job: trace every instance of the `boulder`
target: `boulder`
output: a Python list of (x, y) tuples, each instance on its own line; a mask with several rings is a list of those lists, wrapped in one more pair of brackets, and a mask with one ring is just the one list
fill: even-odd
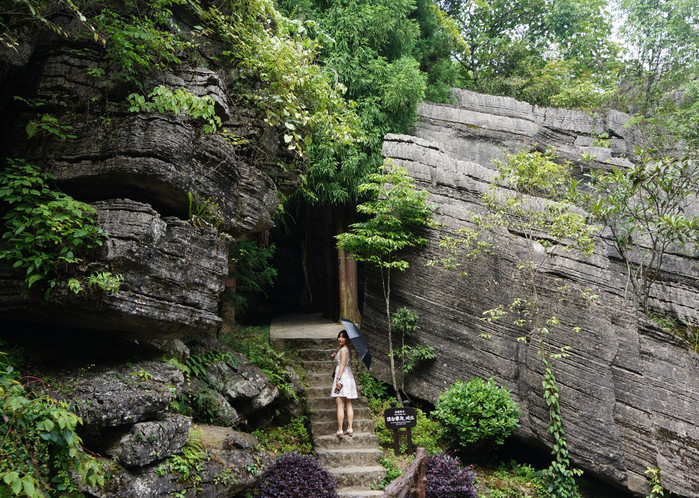
[[(409, 344), (431, 344), (438, 358), (415, 369), (405, 378), (406, 390), (415, 396), (435, 403), (440, 393), (456, 381), (476, 377), (491, 378), (510, 389), (522, 412), (517, 437), (531, 445), (552, 447), (553, 441), (547, 429), (548, 411), (543, 399), (542, 366), (535, 337), (518, 341), (527, 331), (514, 325), (512, 316), (491, 323), (482, 320), (484, 311), (511, 303), (516, 298), (529, 298), (530, 285), (515, 268), (528, 246), (521, 237), (503, 230), (489, 232), (494, 251), (474, 259), (463, 256), (458, 259), (463, 278), (444, 268), (427, 266), (427, 262), (447, 256), (438, 240), (457, 228), (472, 227), (470, 214), (484, 212), (481, 198), (493, 177), (492, 160), (536, 141), (541, 149), (550, 145), (578, 155), (578, 138), (606, 131), (633, 149), (635, 132), (620, 128), (619, 114), (601, 120), (579, 113), (536, 109), (512, 99), (483, 96), (460, 90), (458, 106), (423, 104), (414, 135), (386, 135), (383, 153), (408, 170), (419, 188), (430, 191), (428, 202), (436, 206), (435, 218), (443, 227), (426, 230), (429, 246), (409, 253), (410, 270), (392, 273), (392, 309), (404, 306), (419, 314), (419, 329), (409, 340)], [(554, 316), (562, 323), (545, 338), (551, 353), (570, 345), (569, 356), (555, 361), (563, 421), (573, 465), (617, 487), (642, 495), (648, 494), (647, 468), (661, 468), (664, 488), (683, 496), (699, 496), (699, 477), (693, 469), (699, 468), (699, 422), (695, 414), (699, 401), (699, 356), (681, 339), (661, 329), (637, 312), (626, 295), (626, 278), (618, 258), (601, 238), (593, 255), (587, 258), (562, 250), (537, 275), (538, 298), (546, 316)], [(653, 290), (652, 308), (674, 314), (696, 327), (699, 322), (699, 291), (691, 261), (673, 252), (663, 265), (660, 285)], [(374, 351), (386, 351), (385, 306), (377, 272), (368, 268), (362, 329)], [(375, 353), (372, 371), (389, 382), (388, 359)], [(612, 147), (609, 154), (613, 159), (617, 153)]]
[(184, 383), (184, 376), (179, 369), (165, 362), (152, 360), (118, 365), (113, 367), (92, 365), (82, 369), (53, 369), (47, 368), (35, 373), (37, 377), (46, 379), (45, 383), (35, 387), (38, 392), (70, 404), (71, 409), (82, 419), (84, 428), (87, 432), (102, 431), (103, 429), (131, 425), (138, 422), (158, 419), (162, 413), (167, 412), (169, 405), (174, 399), (176, 389)]
[(132, 425), (126, 434), (120, 437), (118, 441), (104, 452), (127, 467), (141, 467), (156, 461), (163, 460), (174, 454), (181, 453), (188, 437), (191, 424), (191, 418), (175, 414), (166, 414), (163, 419), (158, 421), (140, 422)]
[(163, 218), (148, 205), (126, 199), (107, 200), (93, 203), (98, 212), (98, 224), (110, 236), (101, 250), (100, 263), (94, 265), (95, 271), (102, 271), (105, 265), (114, 273), (123, 276), (124, 281), (118, 292), (99, 292), (95, 295), (86, 291), (76, 295), (64, 288), (55, 293), (47, 303), (42, 295), (27, 298), (22, 289), (24, 285), (22, 275), (6, 271), (0, 281), (0, 311), (9, 316), (97, 330), (111, 331), (124, 336), (150, 338), (174, 338), (215, 331), (221, 322), (218, 312), (218, 301), (228, 273), (228, 251), (229, 239), (212, 228), (196, 227), (189, 222), (172, 217)]
[(210, 406), (219, 405), (219, 416), (224, 420), (237, 417), (239, 413), (244, 417), (254, 414), (271, 405), (277, 398), (279, 393), (275, 387), (270, 384), (269, 377), (256, 365), (247, 360), (243, 355), (228, 348), (212, 335), (198, 337), (188, 344), (192, 357), (214, 360), (202, 362), (204, 372), (198, 375), (197, 381), (188, 386), (187, 391), (191, 398), (196, 398), (201, 390), (215, 391), (218, 395), (210, 393)]
[[(197, 439), (196, 461), (189, 460), (190, 469), (178, 466), (178, 470), (172, 471), (167, 460), (137, 469), (129, 469), (117, 466), (110, 468), (111, 477), (103, 488), (95, 488), (85, 487), (84, 491), (89, 496), (104, 498), (119, 498), (123, 497), (148, 498), (179, 496), (190, 497), (209, 497), (234, 496), (241, 491), (259, 486), (263, 471), (272, 464), (273, 458), (269, 453), (257, 450), (256, 438), (225, 428), (198, 424), (194, 429)], [(228, 441), (250, 441), (242, 445), (232, 444)]]

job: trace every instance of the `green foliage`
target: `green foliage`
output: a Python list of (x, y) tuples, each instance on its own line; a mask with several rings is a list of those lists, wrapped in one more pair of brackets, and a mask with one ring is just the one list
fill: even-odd
[[(430, 456), (444, 450), (441, 438), (441, 427), (439, 421), (429, 416), (420, 408), (416, 406), (416, 426), (411, 429), (412, 440), (414, 447), (424, 447)], [(385, 424), (384, 411), (391, 407), (390, 403), (395, 400), (385, 399), (372, 399), (369, 403), (374, 423), (375, 431), (381, 446), (388, 449), (393, 447), (393, 431), (386, 428)], [(402, 436), (400, 449), (402, 453), (407, 452), (407, 441)]]
[(695, 326), (687, 325), (677, 318), (665, 314), (654, 312), (650, 312), (648, 317), (665, 331), (670, 332), (687, 341), (694, 352), (699, 354), (699, 327)]
[(395, 355), (402, 360), (401, 371), (406, 374), (411, 372), (416, 365), (428, 361), (436, 359), (436, 354), (434, 348), (430, 345), (423, 345), (415, 346), (405, 345), (395, 350)]
[(581, 496), (574, 477), (582, 475), (582, 471), (571, 466), (559, 403), (559, 391), (552, 364), (544, 358), (544, 376), (543, 380), (544, 398), (549, 410), (549, 431), (554, 439), (552, 453), (555, 457), (548, 469), (544, 470), (543, 477), (548, 484), (547, 491), (552, 495), (563, 498), (577, 498)]
[(429, 224), (432, 208), (426, 203), (427, 191), (419, 191), (415, 189), (413, 180), (404, 168), (395, 166), (387, 159), (382, 172), (370, 175), (370, 182), (360, 186), (360, 191), (366, 193), (371, 199), (356, 207), (359, 212), (368, 216), (368, 220), (351, 225), (351, 232), (336, 235), (338, 246), (353, 254), (356, 260), (370, 263), (383, 270), (397, 269), (404, 272), (409, 266), (408, 262), (399, 258), (400, 252), (411, 247), (424, 246), (427, 242), (426, 238), (417, 233), (418, 229)]
[(181, 453), (171, 455), (167, 460), (158, 466), (155, 472), (156, 476), (163, 476), (169, 474), (178, 474), (180, 482), (191, 483), (196, 487), (201, 483), (202, 479), (200, 475), (203, 469), (203, 464), (211, 459), (211, 456), (202, 444), (202, 434), (200, 430), (193, 428), (189, 430), (189, 436), (187, 441), (182, 449)]
[(0, 495), (5, 496), (26, 496), (34, 498), (71, 495), (79, 490), (73, 475), (77, 475), (82, 483), (92, 486), (103, 486), (105, 474), (100, 464), (92, 457), (83, 452), (80, 438), (75, 431), (82, 422), (78, 416), (68, 410), (68, 405), (45, 396), (36, 396), (27, 392), (20, 382), (16, 367), (18, 359), (6, 343), (0, 340), (0, 403), (3, 415), (0, 419), (0, 454), (4, 456), (0, 461)]
[(289, 423), (282, 426), (258, 429), (251, 433), (257, 437), (260, 444), (263, 449), (271, 452), (275, 455), (296, 452), (302, 455), (313, 455), (313, 447), (310, 434), (308, 428), (308, 420), (306, 416), (291, 418)]
[(205, 353), (192, 355), (182, 364), (183, 371), (188, 375), (192, 375), (198, 378), (204, 378), (209, 367), (215, 363), (220, 362), (228, 363), (230, 367), (235, 369), (239, 364), (239, 359), (234, 355), (227, 351), (209, 351)]
[(360, 186), (360, 192), (366, 193), (370, 199), (357, 207), (357, 211), (369, 217), (367, 221), (358, 222), (351, 225), (351, 232), (346, 232), (336, 236), (338, 247), (352, 253), (354, 259), (371, 264), (381, 271), (381, 276), (386, 313), (390, 363), (393, 387), (398, 392), (395, 367), (390, 310), (390, 289), (391, 270), (405, 271), (409, 267), (409, 263), (400, 254), (407, 249), (426, 245), (427, 239), (417, 232), (431, 223), (432, 207), (427, 204), (428, 191), (415, 189), (413, 180), (404, 168), (395, 166), (388, 158), (382, 169), (383, 173), (376, 173), (369, 176), (370, 182)]
[(309, 150), (309, 166), (300, 194), (305, 201), (340, 206), (352, 205), (362, 199), (358, 188), (382, 164), (381, 149), (384, 135), (389, 132), (400, 133), (407, 131), (416, 118), (417, 103), (426, 95), (433, 101), (445, 102), (452, 100), (451, 89), (456, 81), (457, 73), (451, 59), (451, 50), (457, 51), (455, 37), (460, 37), (452, 25), (428, 0), (361, 0), (353, 2), (339, 2), (282, 0), (278, 3), (286, 13), (308, 26), (310, 18), (314, 24), (308, 31), (319, 44), (318, 58), (328, 74), (346, 89), (345, 98), (350, 101), (357, 115), (356, 127), (363, 139), (340, 147), (326, 141), (314, 139)]
[(590, 172), (593, 195), (587, 198), (589, 208), (599, 221), (611, 230), (613, 244), (625, 263), (635, 299), (638, 307), (648, 313), (650, 292), (657, 279), (666, 254), (671, 248), (692, 255), (699, 244), (699, 217), (688, 208), (699, 192), (699, 179), (696, 160), (692, 158), (653, 158), (648, 151), (639, 150), (640, 162), (627, 169), (613, 168), (611, 172), (595, 171)]
[(220, 204), (216, 201), (210, 198), (207, 199), (203, 202), (199, 201), (192, 192), (188, 192), (188, 218), (195, 227), (212, 227), (220, 231), (223, 224), (223, 217)]
[(142, 95), (135, 93), (130, 94), (128, 98), (130, 112), (155, 112), (164, 113), (169, 112), (175, 115), (183, 114), (202, 121), (205, 123), (203, 128), (206, 133), (215, 133), (221, 126), (221, 119), (215, 114), (215, 101), (210, 95), (199, 97), (185, 88), (178, 88), (174, 90), (161, 85), (154, 88), (148, 96), (148, 100)]
[(304, 157), (312, 141), (320, 142), (332, 148), (343, 144), (348, 145), (359, 138), (355, 132), (356, 116), (342, 97), (345, 87), (338, 83), (333, 85), (329, 75), (314, 63), (319, 44), (310, 36), (316, 25), (312, 22), (291, 21), (279, 13), (271, 0), (257, 0), (251, 1), (233, 0), (226, 6), (232, 10), (233, 16), (215, 7), (198, 7), (198, 14), (212, 32), (216, 33), (229, 46), (221, 53), (238, 67), (242, 80), (249, 83), (247, 87), (242, 89), (244, 98), (254, 103), (265, 114), (267, 123), (284, 128), (284, 143), (288, 149)]
[(552, 2), (521, 0), (512, 1), (498, 0), (487, 2), (462, 2), (455, 0), (443, 0), (438, 3), (454, 19), (470, 49), (469, 53), (456, 58), (462, 66), (462, 85), (483, 93), (506, 95), (543, 106), (562, 105), (586, 108), (597, 105), (616, 83), (615, 75), (619, 64), (618, 49), (611, 37), (612, 19), (604, 0), (567, 0)]
[(645, 474), (648, 478), (650, 489), (650, 493), (646, 498), (655, 498), (660, 497), (665, 495), (665, 490), (661, 483), (661, 477), (660, 479), (661, 470), (658, 468), (652, 468), (648, 467), (645, 472)]
[(511, 398), (508, 390), (497, 386), (492, 378), (487, 380), (479, 378), (473, 378), (468, 382), (458, 381), (440, 394), (433, 416), (442, 423), (443, 437), (454, 449), (481, 441), (491, 441), (497, 444), (503, 444), (505, 440), (519, 425), (518, 421), (520, 410)]
[(235, 292), (228, 292), (227, 296), (231, 301), (236, 312), (244, 314), (253, 299), (265, 293), (265, 288), (270, 287), (274, 284), (277, 276), (277, 270), (271, 264), (276, 248), (274, 244), (264, 247), (253, 241), (236, 243), (230, 251), (230, 276), (234, 277), (236, 282)]
[[(95, 223), (96, 210), (85, 203), (79, 202), (64, 193), (51, 189), (48, 183), (54, 177), (21, 159), (7, 159), (8, 166), (0, 173), (0, 199), (4, 204), (4, 220), (3, 246), (0, 255), (15, 267), (25, 270), (25, 280), (28, 290), (41, 281), (46, 289), (45, 298), (49, 298), (52, 290), (58, 285), (68, 283), (63, 279), (78, 272), (78, 267), (90, 253), (103, 244), (107, 236)], [(88, 286), (110, 291), (117, 290), (122, 278), (102, 271), (88, 277)], [(79, 292), (84, 287), (81, 281), (73, 280), (70, 285), (71, 290)]]
[(252, 327), (240, 328), (234, 333), (225, 334), (221, 337), (221, 341), (230, 348), (241, 353), (251, 362), (258, 366), (269, 378), (271, 383), (279, 390), (280, 394), (291, 400), (298, 400), (298, 395), (290, 379), (289, 372), (297, 363), (288, 353), (275, 350), (269, 343), (269, 327)]
[[(418, 315), (407, 308), (403, 307), (396, 310), (391, 316), (392, 325), (394, 330), (400, 333), (401, 337), (401, 346), (394, 351), (395, 356), (401, 360), (401, 371), (406, 374), (412, 371), (414, 367), (420, 363), (435, 359), (436, 355), (434, 348), (428, 344), (413, 346), (405, 344), (405, 339), (420, 328), (417, 324)], [(402, 381), (402, 388), (404, 388), (404, 375)]]
[[(553, 248), (554, 244), (566, 251), (575, 249), (586, 255), (591, 254), (594, 249), (595, 237), (599, 228), (587, 222), (586, 213), (576, 207), (573, 201), (577, 200), (579, 183), (572, 178), (571, 167), (568, 163), (558, 163), (552, 150), (545, 153), (522, 151), (513, 155), (506, 155), (506, 162), (494, 161), (499, 171), (483, 200), (491, 212), (487, 226), (503, 225), (516, 232), (522, 234), (527, 239), (530, 251), (528, 260), (524, 262), (526, 266), (534, 261), (533, 252), (534, 244), (540, 244), (546, 248)], [(498, 193), (498, 185), (510, 188), (512, 192)], [(542, 202), (530, 196), (544, 197), (552, 200)], [(553, 249), (549, 249), (549, 257)]]
[(41, 136), (54, 135), (61, 139), (72, 139), (76, 138), (76, 135), (72, 134), (73, 127), (69, 125), (63, 124), (55, 116), (48, 114), (41, 114), (39, 119), (31, 120), (26, 126), (27, 137), (31, 139), (36, 136)]
[(390, 457), (381, 457), (380, 462), (381, 466), (386, 470), (386, 474), (384, 478), (380, 484), (379, 482), (378, 489), (383, 490), (387, 486), (394, 480), (402, 475), (403, 473), (400, 469), (395, 461)]
[(500, 463), (498, 467), (491, 472), (479, 472), (478, 479), (480, 486), (489, 489), (489, 492), (480, 494), (484, 498), (512, 498), (529, 497), (546, 498), (552, 495), (547, 492), (547, 486), (541, 471), (533, 468), (527, 464), (521, 464), (514, 461), (506, 463)]
[(367, 397), (370, 403), (375, 400), (384, 400), (388, 398), (388, 386), (380, 380), (373, 377), (368, 373), (364, 371), (360, 371), (358, 375), (358, 381), (362, 388), (362, 395)]
[(121, 78), (128, 82), (141, 86), (142, 77), (152, 71), (176, 66), (182, 63), (182, 57), (186, 52), (193, 51), (194, 47), (191, 41), (186, 39), (181, 31), (171, 31), (172, 12), (170, 6), (184, 3), (177, 0), (157, 0), (152, 2), (138, 2), (134, 9), (119, 12), (106, 8), (101, 10), (99, 14), (92, 19), (98, 30), (106, 35), (106, 49), (108, 59), (114, 61), (121, 70)]

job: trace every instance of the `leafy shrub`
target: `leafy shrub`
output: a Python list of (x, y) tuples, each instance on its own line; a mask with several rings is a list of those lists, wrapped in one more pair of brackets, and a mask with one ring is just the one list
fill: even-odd
[(232, 349), (242, 354), (251, 362), (259, 367), (269, 378), (272, 385), (278, 389), (282, 396), (290, 400), (298, 400), (298, 395), (290, 378), (289, 371), (299, 362), (295, 362), (293, 357), (289, 357), (290, 352), (276, 350), (269, 344), (269, 327), (258, 327), (252, 326), (237, 330), (236, 333), (226, 334), (221, 337), (221, 342)]
[[(65, 276), (77, 273), (86, 256), (103, 244), (107, 236), (96, 224), (96, 209), (48, 187), (53, 175), (42, 171), (38, 167), (20, 159), (7, 159), (7, 166), (0, 173), (0, 201), (4, 206), (4, 232), (2, 236), (3, 246), (0, 252), (0, 258), (5, 259), (15, 267), (25, 270), (25, 282), (28, 289), (39, 282), (46, 284), (46, 299), (50, 297), (51, 290), (59, 284), (67, 285), (77, 294), (85, 287), (79, 279), (70, 279), (72, 283), (68, 284)], [(90, 276), (89, 285), (111, 291), (117, 290), (122, 278), (103, 271), (103, 273)]]
[(367, 397), (370, 402), (373, 400), (386, 400), (388, 397), (388, 387), (386, 384), (363, 371), (358, 374), (358, 379), (359, 383), (362, 387), (362, 394)]
[[(423, 410), (416, 407), (416, 426), (411, 429), (411, 434), (414, 448), (423, 447), (429, 455), (437, 453), (443, 449), (440, 441), (441, 433), (441, 427), (439, 422), (427, 416)], [(390, 400), (386, 399), (384, 400), (370, 400), (370, 407), (375, 427), (375, 431), (381, 446), (385, 448), (393, 448), (393, 431), (386, 428), (385, 424), (384, 411), (390, 407)], [(405, 436), (401, 436), (401, 443), (400, 447), (402, 452), (407, 452), (407, 442)]]
[(500, 444), (518, 427), (519, 409), (511, 399), (509, 391), (496, 385), (492, 378), (487, 380), (479, 378), (474, 378), (468, 382), (458, 381), (440, 395), (434, 414), (435, 418), (442, 423), (442, 435), (447, 442), (456, 448), (481, 441), (490, 441)]
[(508, 463), (500, 463), (497, 470), (493, 473), (489, 481), (485, 475), (479, 475), (479, 481), (482, 479), (487, 483), (486, 486), (491, 489), (491, 498), (494, 496), (493, 492), (497, 491), (499, 496), (515, 498), (522, 496), (524, 494), (536, 496), (540, 498), (551, 496), (547, 489), (547, 485), (544, 478), (543, 472), (534, 468), (527, 464), (521, 464), (513, 460)]
[(475, 474), (472, 470), (473, 466), (462, 467), (460, 461), (457, 457), (448, 455), (444, 453), (439, 453), (427, 458), (425, 471), (426, 477), (426, 498), (477, 498), (478, 494), (474, 485)]
[[(104, 485), (104, 473), (100, 464), (81, 450), (81, 438), (74, 431), (82, 419), (68, 410), (66, 404), (44, 396), (34, 396), (26, 392), (15, 369), (17, 362), (14, 356), (0, 350), (0, 448), (0, 496), (27, 496), (31, 497), (60, 496), (72, 496), (78, 489), (75, 475), (83, 483), (93, 486)], [(6, 349), (6, 344), (0, 340), (0, 348)]]
[(378, 488), (382, 490), (387, 486), (394, 480), (401, 476), (403, 472), (398, 466), (396, 462), (394, 461), (395, 457), (391, 458), (382, 457), (380, 461), (381, 465), (386, 470), (386, 474), (384, 478), (380, 484), (379, 482)]
[(298, 417), (292, 419), (289, 423), (283, 426), (255, 430), (251, 433), (256, 436), (261, 445), (265, 450), (270, 451), (277, 455), (294, 451), (304, 455), (310, 455), (313, 450), (311, 438), (306, 425), (307, 421), (307, 417)]
[(301, 496), (309, 498), (333, 498), (338, 496), (336, 490), (336, 483), (332, 474), (322, 467), (315, 458), (292, 453), (283, 455), (270, 467), (268, 476), (261, 487), (260, 492), (260, 498), (295, 498)]

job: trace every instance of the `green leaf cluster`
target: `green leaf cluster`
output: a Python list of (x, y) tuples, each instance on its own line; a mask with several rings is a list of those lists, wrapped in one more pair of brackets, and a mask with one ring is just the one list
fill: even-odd
[(370, 199), (356, 207), (358, 211), (370, 219), (350, 225), (351, 231), (337, 235), (338, 246), (352, 253), (356, 260), (372, 263), (379, 268), (405, 270), (409, 267), (408, 262), (399, 258), (401, 251), (413, 247), (427, 245), (427, 239), (417, 233), (420, 228), (430, 224), (432, 209), (427, 203), (428, 192), (417, 190), (412, 179), (404, 168), (396, 166), (387, 158), (381, 173), (370, 174), (369, 183), (360, 185), (360, 191), (366, 194)]
[[(13, 267), (24, 269), (26, 286), (30, 288), (40, 282), (45, 286), (47, 300), (54, 288), (76, 273), (78, 265), (107, 239), (107, 235), (95, 224), (96, 212), (94, 208), (50, 187), (49, 183), (53, 178), (51, 174), (41, 171), (38, 167), (20, 159), (8, 159), (6, 167), (0, 173), (0, 200), (3, 204), (4, 233), (0, 257), (12, 263)], [(89, 285), (108, 290), (117, 290), (121, 278), (104, 272), (90, 276)], [(85, 288), (82, 282), (75, 280), (70, 287), (76, 292)]]
[(289, 356), (289, 352), (276, 350), (269, 344), (269, 327), (263, 327), (251, 326), (242, 328), (234, 333), (222, 335), (221, 339), (224, 344), (242, 354), (250, 361), (256, 365), (269, 377), (270, 381), (287, 399), (298, 400), (298, 395), (290, 379), (289, 372), (297, 363), (294, 358)]
[(104, 485), (105, 472), (96, 460), (82, 451), (80, 438), (75, 431), (82, 420), (68, 409), (68, 405), (45, 396), (38, 396), (27, 392), (19, 380), (15, 369), (17, 358), (7, 353), (8, 345), (0, 340), (0, 404), (2, 415), (0, 422), (0, 496), (26, 496), (34, 498), (54, 496), (71, 496), (80, 489), (73, 475), (77, 475), (80, 482), (92, 486)]
[(666, 254), (671, 250), (693, 256), (699, 246), (699, 217), (690, 208), (699, 193), (699, 178), (696, 159), (691, 157), (666, 157), (656, 158), (646, 150), (638, 150), (638, 163), (627, 169), (614, 168), (610, 171), (590, 171), (591, 194), (584, 197), (587, 207), (601, 223), (611, 231), (614, 245), (625, 263), (637, 304), (646, 313), (650, 312), (648, 304), (651, 289), (657, 279)]
[(313, 447), (310, 434), (308, 428), (308, 420), (306, 416), (292, 418), (289, 423), (278, 427), (274, 427), (254, 430), (252, 434), (257, 437), (259, 443), (262, 448), (273, 453), (275, 455), (279, 455), (296, 452), (302, 455), (313, 455)]
[(384, 135), (389, 132), (403, 133), (415, 122), (417, 103), (426, 96), (441, 102), (450, 101), (457, 74), (450, 55), (455, 46), (453, 25), (427, 0), (361, 0), (353, 2), (341, 2), (280, 0), (280, 8), (291, 17), (313, 23), (312, 35), (319, 45), (318, 58), (327, 73), (346, 89), (345, 97), (357, 114), (356, 126), (361, 139), (340, 147), (323, 140), (314, 140), (309, 151), (309, 162), (301, 195), (310, 204), (350, 205), (363, 199), (357, 187), (367, 181), (368, 175), (376, 172), (382, 163), (381, 150)]
[(554, 440), (552, 452), (555, 458), (543, 473), (543, 477), (547, 483), (547, 492), (554, 496), (558, 496), (562, 498), (577, 498), (581, 496), (574, 478), (583, 474), (580, 469), (572, 468), (559, 404), (559, 390), (552, 364), (544, 358), (544, 377), (542, 383), (544, 390), (544, 399), (549, 409), (549, 425), (548, 430)]
[(155, 472), (156, 476), (163, 476), (169, 474), (177, 474), (181, 482), (193, 484), (195, 487), (202, 482), (201, 472), (203, 471), (203, 464), (211, 459), (212, 455), (205, 449), (202, 443), (202, 434), (200, 430), (193, 428), (189, 431), (188, 439), (180, 453), (171, 455), (165, 462), (159, 465)]
[(130, 94), (128, 98), (130, 106), (129, 112), (149, 112), (156, 111), (160, 113), (170, 112), (176, 115), (184, 114), (196, 119), (201, 119), (205, 124), (203, 129), (207, 133), (214, 133), (221, 125), (221, 119), (215, 114), (215, 102), (211, 96), (198, 97), (185, 88), (171, 89), (161, 85), (155, 87), (148, 96), (149, 100), (137, 93)]
[(469, 382), (458, 381), (440, 394), (433, 415), (442, 425), (442, 437), (454, 448), (465, 447), (470, 444), (485, 440), (497, 444), (503, 444), (505, 440), (519, 425), (520, 410), (511, 398), (508, 390), (497, 385), (493, 379), (472, 378)]

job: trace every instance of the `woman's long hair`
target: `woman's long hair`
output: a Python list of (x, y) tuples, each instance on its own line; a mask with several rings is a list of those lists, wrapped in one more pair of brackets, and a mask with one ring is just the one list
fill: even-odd
[(350, 342), (350, 340), (347, 332), (344, 329), (339, 332), (337, 337), (344, 337), (346, 340), (346, 345), (348, 349), (349, 354), (348, 363), (352, 356), (352, 351), (350, 347), (349, 348)]

